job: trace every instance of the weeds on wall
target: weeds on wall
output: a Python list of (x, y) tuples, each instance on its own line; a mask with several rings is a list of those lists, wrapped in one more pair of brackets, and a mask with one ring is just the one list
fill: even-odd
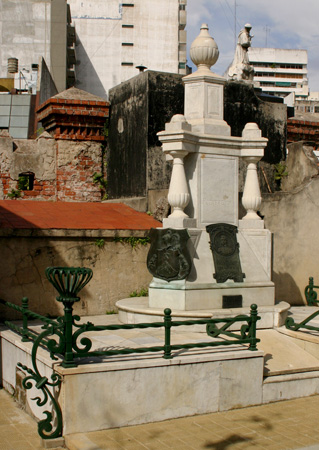
[(275, 172), (274, 176), (276, 181), (280, 180), (285, 177), (288, 176), (287, 166), (284, 164), (280, 162), (276, 164), (275, 165)]
[(96, 239), (94, 243), (94, 245), (95, 245), (99, 248), (103, 248), (105, 244), (105, 240), (102, 238), (100, 239)]
[(7, 194), (7, 196), (11, 199), (17, 199), (21, 197), (21, 192), (20, 190), (12, 189), (10, 193)]
[(278, 188), (280, 189), (282, 179), (288, 176), (287, 166), (284, 164), (280, 162), (276, 164), (275, 163), (275, 167), (274, 178)]
[(98, 184), (102, 194), (102, 200), (106, 200), (108, 198), (107, 191), (107, 179), (102, 176), (104, 175), (100, 172), (94, 172), (93, 177), (93, 182), (94, 184)]
[(147, 297), (148, 295), (148, 288), (142, 288), (138, 291), (135, 291), (131, 292), (129, 296), (132, 297)]
[(150, 241), (150, 238), (148, 237), (134, 237), (130, 236), (132, 237), (125, 237), (123, 238), (119, 237), (115, 237), (113, 241), (118, 242), (131, 245), (131, 246), (133, 249), (140, 245), (146, 246)]

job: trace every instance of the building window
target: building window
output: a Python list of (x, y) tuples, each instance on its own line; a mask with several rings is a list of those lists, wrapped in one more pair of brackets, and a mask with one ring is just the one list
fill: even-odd
[(179, 67), (178, 65), (179, 69), (185, 69), (186, 65), (186, 63), (180, 62), (179, 63)]
[(122, 28), (134, 28), (134, 25), (126, 24), (122, 24)]
[(135, 44), (131, 43), (122, 43), (122, 46), (132, 46)]
[(179, 6), (179, 10), (186, 10), (186, 5), (184, 4), (180, 4)]
[(133, 62), (122, 62), (121, 65), (124, 66), (133, 66)]
[(132, 3), (122, 3), (122, 7), (134, 7), (134, 4)]
[(34, 182), (34, 173), (30, 172), (26, 172), (19, 174), (18, 183), (18, 189), (24, 191), (29, 191), (33, 190)]

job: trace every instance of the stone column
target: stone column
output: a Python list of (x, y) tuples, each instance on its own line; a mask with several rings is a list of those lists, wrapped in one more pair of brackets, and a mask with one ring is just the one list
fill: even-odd
[(261, 131), (256, 123), (247, 123), (242, 134), (244, 150), (242, 150), (242, 158), (248, 164), (246, 177), (242, 201), (242, 203), (247, 212), (247, 214), (242, 218), (244, 226), (250, 226), (259, 228), (263, 228), (263, 220), (258, 216), (257, 212), (261, 204), (261, 199), (262, 201), (257, 172), (257, 164), (264, 154), (264, 148), (267, 144), (267, 140), (261, 137)]
[(187, 214), (185, 214), (184, 209), (189, 203), (190, 197), (185, 174), (183, 158), (189, 153), (181, 150), (176, 150), (169, 153), (173, 158), (173, 165), (171, 179), (169, 189), (168, 197), (168, 201), (174, 211), (170, 214), (169, 218), (173, 219), (178, 218), (188, 218)]
[(176, 115), (172, 117), (171, 122), (166, 124), (165, 128), (165, 132), (169, 132), (175, 136), (174, 141), (167, 148), (163, 149), (168, 158), (173, 159), (173, 165), (168, 196), (168, 201), (172, 208), (172, 212), (169, 217), (163, 220), (163, 227), (166, 228), (170, 227), (175, 228), (179, 228), (192, 227), (196, 226), (196, 220), (190, 218), (184, 211), (190, 200), (190, 195), (184, 167), (184, 159), (189, 153), (188, 148), (185, 148), (186, 144), (184, 144), (180, 138), (186, 132), (190, 132), (191, 128), (183, 115)]
[(245, 157), (243, 158), (248, 164), (246, 177), (243, 195), (242, 203), (247, 212), (247, 213), (243, 218), (243, 220), (261, 220), (261, 218), (256, 214), (261, 204), (261, 194), (260, 190), (256, 164), (261, 158), (257, 156), (252, 156), (250, 157)]

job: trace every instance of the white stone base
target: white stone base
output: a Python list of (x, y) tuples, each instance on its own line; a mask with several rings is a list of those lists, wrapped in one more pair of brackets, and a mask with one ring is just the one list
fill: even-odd
[(161, 288), (153, 287), (155, 283), (152, 283), (149, 289), (149, 308), (170, 308), (176, 310), (196, 310), (219, 309), (223, 309), (223, 296), (242, 296), (242, 307), (249, 307), (253, 303), (264, 306), (270, 306), (274, 305), (275, 291), (273, 282), (269, 282), (253, 283), (226, 283), (206, 285), (201, 286), (198, 284), (185, 284), (178, 289), (174, 289), (172, 284)]

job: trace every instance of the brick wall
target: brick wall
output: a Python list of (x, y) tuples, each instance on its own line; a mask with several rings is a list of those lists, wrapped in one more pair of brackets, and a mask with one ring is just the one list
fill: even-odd
[(288, 143), (296, 142), (301, 141), (309, 141), (319, 146), (319, 122), (314, 122), (306, 120), (302, 120), (291, 118), (287, 122), (287, 137)]
[[(0, 199), (9, 199), (13, 189), (16, 198), (27, 200), (75, 201), (101, 201), (106, 191), (100, 189), (100, 182), (94, 182), (94, 174), (99, 173), (106, 177), (103, 155), (105, 142), (104, 127), (109, 114), (109, 103), (100, 98), (75, 88), (71, 88), (45, 101), (37, 110), (37, 120), (41, 122), (45, 132), (35, 140), (17, 139), (13, 140), (7, 131), (0, 131)], [(21, 187), (21, 174), (27, 177), (31, 176), (33, 180), (32, 188)]]
[[(101, 201), (104, 194), (101, 190), (98, 183), (94, 183), (93, 177), (95, 172), (103, 173), (103, 147), (100, 142), (92, 141), (56, 140), (46, 132), (35, 140), (13, 140), (6, 132), (0, 132), (0, 199), (8, 199), (12, 189), (21, 194), (17, 199), (30, 200), (59, 201)], [(19, 176), (24, 173), (34, 173), (33, 190), (19, 190)]]

